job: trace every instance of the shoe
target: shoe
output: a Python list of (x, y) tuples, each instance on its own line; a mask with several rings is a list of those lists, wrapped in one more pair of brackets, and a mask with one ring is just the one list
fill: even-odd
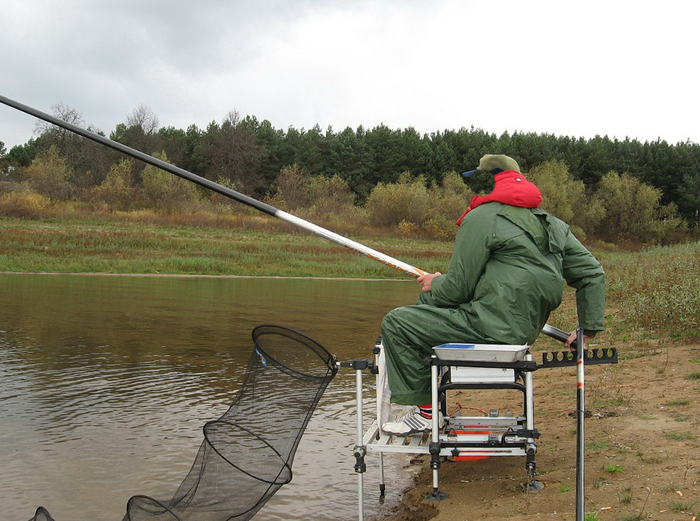
[[(423, 432), (429, 432), (432, 428), (432, 420), (421, 415), (418, 406), (413, 406), (405, 415), (392, 422), (385, 423), (382, 427), (382, 433), (404, 436), (414, 433)], [(443, 428), (444, 420), (441, 413), (439, 413), (439, 428)]]

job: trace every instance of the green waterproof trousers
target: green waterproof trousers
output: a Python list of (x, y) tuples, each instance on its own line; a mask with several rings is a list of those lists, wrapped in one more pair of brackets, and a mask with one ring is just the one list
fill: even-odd
[(387, 372), (391, 395), (391, 402), (403, 405), (422, 405), (431, 403), (430, 367), (424, 364), (424, 360), (434, 354), (432, 348), (445, 343), (494, 343), (494, 339), (485, 337), (480, 333), (472, 328), (464, 316), (465, 312), (458, 308), (442, 308), (435, 306), (430, 293), (424, 292), (420, 296), (416, 305), (400, 307), (389, 312), (382, 321), (381, 331), (387, 364)]

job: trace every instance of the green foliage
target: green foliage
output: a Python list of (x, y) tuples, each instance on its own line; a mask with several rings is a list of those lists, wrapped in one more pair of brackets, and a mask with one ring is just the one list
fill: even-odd
[(309, 187), (309, 173), (297, 164), (282, 168), (275, 181), (275, 194), (274, 201), (277, 206), (288, 211), (293, 211), (302, 208), (308, 208), (311, 204), (312, 199)]
[(26, 185), (20, 185), (19, 189), (0, 194), (0, 215), (2, 216), (26, 219), (35, 219), (47, 216), (47, 211), (50, 206), (50, 202), (47, 198), (28, 189)]
[(31, 137), (25, 144), (13, 146), (4, 158), (3, 157), (2, 167), (5, 177), (12, 179), (25, 167), (29, 166), (37, 153), (37, 140)]
[(92, 190), (94, 200), (105, 202), (113, 208), (121, 210), (129, 210), (134, 202), (133, 169), (133, 161), (124, 159), (112, 166), (104, 181)]
[(457, 230), (456, 221), (466, 209), (469, 202), (475, 194), (471, 190), (464, 182), (461, 175), (451, 171), (445, 175), (440, 185), (434, 184), (429, 189), (430, 204), (427, 210), (426, 220), (423, 224), (422, 229), (428, 237), (446, 240), (452, 239), (455, 235)]
[(584, 239), (586, 235), (592, 233), (605, 215), (605, 210), (599, 202), (590, 200), (583, 182), (572, 177), (566, 164), (560, 161), (548, 161), (532, 169), (528, 174), (528, 179), (534, 183), (541, 191), (543, 198), (541, 207), (556, 217), (568, 223), (577, 237)]
[[(688, 142), (672, 145), (660, 140), (644, 143), (598, 136), (592, 139), (518, 132), (498, 136), (473, 127), (419, 134), (414, 128), (392, 129), (383, 124), (370, 129), (321, 130), (318, 124), (309, 129), (276, 129), (270, 123), (232, 111), (220, 122), (211, 122), (203, 131), (192, 125), (185, 131), (171, 127), (158, 128), (158, 117), (142, 105), (110, 133), (111, 138), (148, 153), (164, 151), (173, 163), (203, 177), (219, 181), (253, 197), (284, 195), (284, 204), (321, 216), (325, 203), (297, 200), (290, 186), (284, 187), (279, 175), (287, 168), (300, 168), (310, 180), (331, 180), (337, 175), (354, 197), (354, 203), (360, 211), (374, 189), (381, 185), (375, 197), (395, 198), (394, 211), (399, 210), (399, 192), (407, 188), (395, 186), (404, 171), (423, 182), (433, 200), (423, 216), (380, 217), (368, 210), (380, 222), (415, 224), (427, 232), (451, 236), (449, 221), (453, 221), (453, 207), (462, 206), (456, 193), (436, 203), (434, 189), (441, 189), (449, 173), (474, 168), (484, 153), (504, 153), (514, 157), (543, 192), (545, 208), (570, 224), (576, 235), (613, 242), (669, 244), (700, 236), (700, 145)], [(36, 191), (54, 200), (90, 200), (120, 157), (105, 147), (48, 124), (39, 126), (40, 135), (0, 155), (0, 177), (18, 183), (28, 178), (24, 169), (37, 160), (46, 164), (46, 155), (54, 146), (69, 175), (64, 177), (54, 163), (51, 175), (37, 174), (36, 168), (30, 169)], [(73, 109), (60, 105), (53, 108), (57, 117), (81, 126), (84, 118)], [(140, 188), (142, 163), (134, 163), (134, 188)], [(419, 197), (420, 187), (415, 187), (413, 197)], [(343, 213), (348, 213), (345, 203), (339, 203)], [(334, 195), (331, 207), (339, 206)], [(282, 188), (282, 194), (275, 192), (275, 185)], [(102, 190), (105, 196), (111, 181)]]
[(52, 146), (46, 151), (39, 153), (30, 166), (26, 168), (24, 173), (27, 178), (32, 189), (38, 193), (54, 201), (70, 199), (75, 189), (70, 181), (71, 173), (60, 155), (56, 146)]
[[(180, 209), (197, 201), (198, 197), (196, 185), (184, 179), (175, 176), (151, 165), (147, 165), (142, 172), (142, 182), (141, 191), (145, 200), (150, 204), (167, 212), (171, 212)], [(153, 156), (167, 162), (167, 156), (164, 153)]]
[(390, 227), (397, 226), (404, 221), (418, 225), (423, 224), (427, 218), (427, 211), (431, 203), (429, 193), (425, 185), (425, 181), (423, 177), (414, 178), (406, 171), (400, 177), (397, 183), (386, 184), (381, 182), (373, 189), (367, 201), (366, 206), (368, 211), (370, 223), (375, 226), (381, 226)]
[(307, 210), (317, 214), (323, 214), (327, 215), (333, 213), (340, 214), (354, 205), (355, 195), (349, 188), (347, 183), (336, 174), (330, 178), (323, 176), (313, 176), (296, 164), (289, 167), (284, 167), (278, 176), (275, 183), (275, 192), (271, 202), (281, 208), (291, 211)]
[(263, 151), (256, 145), (254, 131), (250, 127), (247, 121), (242, 121), (237, 111), (231, 111), (221, 124), (214, 122), (210, 123), (198, 141), (194, 152), (203, 158), (202, 175), (211, 179), (226, 179), (230, 182), (242, 187), (244, 191), (250, 194), (259, 192), (263, 194), (266, 189), (261, 169), (261, 164), (263, 160)]
[(666, 234), (675, 230), (682, 225), (682, 220), (676, 216), (673, 207), (660, 208), (661, 191), (651, 186), (644, 184), (638, 179), (626, 173), (620, 175), (614, 172), (610, 172), (601, 179), (593, 200), (605, 209), (605, 214), (596, 231), (598, 237), (611, 242), (622, 241), (640, 241), (644, 243), (658, 244)]
[(323, 214), (336, 213), (340, 213), (344, 210), (353, 206), (355, 201), (355, 195), (349, 188), (346, 182), (337, 175), (332, 176), (334, 177), (329, 178), (322, 176), (315, 176), (311, 178), (309, 188), (313, 203), (311, 208)]

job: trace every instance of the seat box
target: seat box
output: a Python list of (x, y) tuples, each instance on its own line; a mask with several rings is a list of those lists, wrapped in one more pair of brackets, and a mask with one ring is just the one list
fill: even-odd
[[(500, 362), (510, 363), (523, 360), (529, 345), (474, 344), (448, 343), (434, 347), (433, 349), (437, 357), (445, 361), (466, 361), (491, 362), (495, 363)], [(515, 369), (510, 368), (486, 367), (451, 366), (450, 371), (452, 383), (471, 383), (475, 384), (512, 383), (516, 381)]]
[(480, 344), (448, 343), (433, 347), (436, 356), (442, 360), (469, 361), (500, 362), (514, 362), (523, 360), (529, 346), (525, 345)]

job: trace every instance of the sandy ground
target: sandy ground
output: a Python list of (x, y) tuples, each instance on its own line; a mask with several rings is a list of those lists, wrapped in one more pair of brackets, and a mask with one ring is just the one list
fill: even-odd
[[(584, 508), (587, 520), (694, 520), (700, 511), (700, 400), (700, 345), (649, 342), (643, 345), (618, 346), (619, 363), (615, 365), (590, 365), (585, 368), (585, 469)], [(406, 491), (399, 506), (382, 517), (383, 521), (412, 521), (429, 520), (451, 521), (516, 518), (520, 520), (576, 520), (576, 369), (572, 367), (538, 369), (534, 374), (535, 426), (541, 434), (538, 443), (536, 479), (545, 487), (536, 493), (522, 491), (527, 478), (524, 457), (493, 457), (482, 461), (459, 462), (443, 461), (439, 472), (440, 490), (449, 496), (438, 502), (424, 498), (432, 489), (432, 476), (427, 459), (420, 461), (422, 470), (416, 472), (416, 486)], [(506, 397), (483, 397), (457, 390), (447, 402), (459, 402), (462, 407), (481, 407), (484, 400), (501, 400), (497, 407), (508, 407)]]

